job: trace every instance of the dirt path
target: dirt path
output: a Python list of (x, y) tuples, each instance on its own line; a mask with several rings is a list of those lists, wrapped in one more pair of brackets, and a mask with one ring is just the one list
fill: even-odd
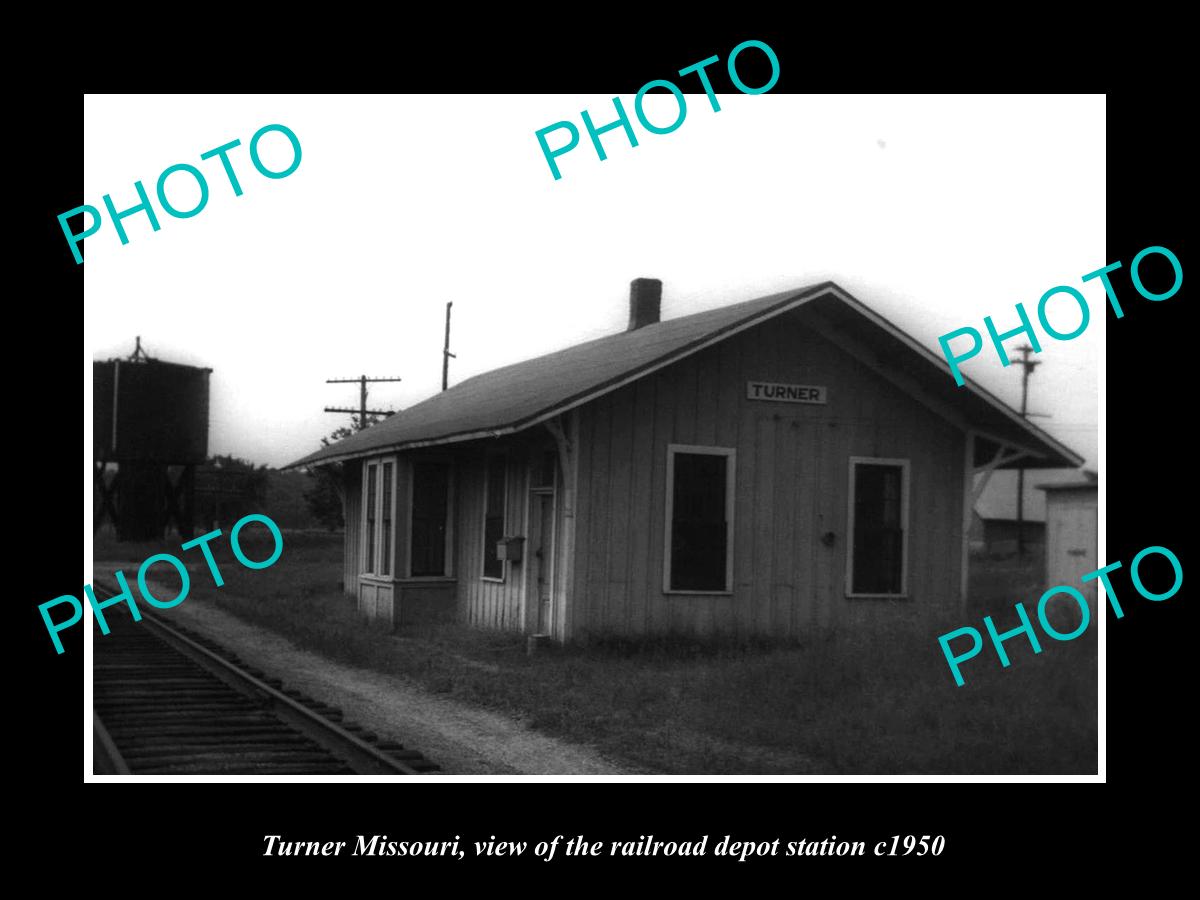
[(343, 665), (299, 648), (277, 634), (245, 622), (194, 596), (162, 617), (169, 625), (172, 620), (210, 636), (247, 662), (283, 680), (285, 685), (342, 709), (347, 718), (382, 736), (416, 749), (441, 766), (442, 774), (617, 775), (632, 773), (603, 759), (591, 748), (573, 744), (538, 733), (505, 716), (433, 695), (405, 679)]

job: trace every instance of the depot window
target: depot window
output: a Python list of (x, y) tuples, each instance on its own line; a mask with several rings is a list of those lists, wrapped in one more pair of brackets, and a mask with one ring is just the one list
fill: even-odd
[(667, 457), (664, 574), (664, 591), (671, 593), (728, 593), (732, 591), (735, 464), (735, 449), (729, 448), (669, 444)]
[(410, 577), (448, 576), (450, 572), (451, 540), (449, 514), (451, 507), (451, 466), (445, 462), (417, 462), (413, 464), (410, 540)]
[(488, 458), (486, 469), (484, 524), (483, 575), (484, 579), (503, 580), (504, 574), (504, 561), (498, 556), (497, 545), (504, 535), (507, 459), (502, 455), (495, 455)]
[(363, 574), (390, 576), (393, 570), (393, 525), (395, 517), (395, 464), (393, 460), (367, 462), (364, 477), (363, 520)]
[(907, 580), (908, 494), (909, 461), (905, 459), (887, 459), (852, 457), (850, 463), (848, 523), (847, 594), (853, 597), (901, 597), (906, 595)]

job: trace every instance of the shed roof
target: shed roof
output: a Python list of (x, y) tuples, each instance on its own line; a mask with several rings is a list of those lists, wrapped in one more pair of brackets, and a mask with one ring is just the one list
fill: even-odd
[(478, 375), (348, 437), (296, 460), (284, 468), (330, 463), (384, 452), (498, 436), (523, 430), (601, 396), (705, 348), (801, 306), (810, 305), (837, 328), (852, 329), (875, 356), (980, 429), (1031, 448), (1037, 457), (1025, 459), (1025, 467), (1074, 467), (1083, 459), (969, 379), (964, 387), (956, 387), (946, 362), (830, 281), (681, 317), (608, 336)]
[(1037, 485), (1037, 490), (1050, 492), (1057, 491), (1098, 491), (1098, 472), (1088, 469), (1083, 469), (1082, 471), (1072, 472), (1064, 479), (1057, 481), (1042, 482)]
[(1044, 491), (1048, 493), (1063, 492), (1098, 492), (1098, 484), (1094, 482), (1077, 482), (1052, 483), (1037, 485), (1038, 490)]
[[(1016, 491), (1019, 479), (1017, 471), (997, 471), (991, 476), (975, 504), (974, 510), (982, 519), (990, 521), (1017, 521), (1017, 506)], [(1024, 478), (1022, 516), (1025, 521), (1042, 522), (1046, 519), (1046, 495), (1038, 489), (1033, 476)], [(1046, 471), (1047, 476), (1067, 478), (1072, 476), (1075, 470)]]

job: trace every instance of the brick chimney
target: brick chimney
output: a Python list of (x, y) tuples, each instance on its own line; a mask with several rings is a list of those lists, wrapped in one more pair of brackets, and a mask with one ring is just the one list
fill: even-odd
[(633, 331), (648, 325), (658, 323), (660, 319), (662, 280), (650, 278), (636, 278), (631, 282), (630, 297), (630, 313), (627, 331)]

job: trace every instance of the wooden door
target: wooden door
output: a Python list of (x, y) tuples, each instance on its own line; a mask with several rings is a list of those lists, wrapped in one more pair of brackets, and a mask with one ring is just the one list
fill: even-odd
[(1097, 569), (1097, 520), (1094, 493), (1091, 497), (1051, 496), (1048, 500), (1046, 531), (1046, 554), (1048, 573), (1048, 586), (1069, 585), (1081, 591), (1094, 607), (1097, 597), (1097, 579), (1080, 584), (1081, 576)]

